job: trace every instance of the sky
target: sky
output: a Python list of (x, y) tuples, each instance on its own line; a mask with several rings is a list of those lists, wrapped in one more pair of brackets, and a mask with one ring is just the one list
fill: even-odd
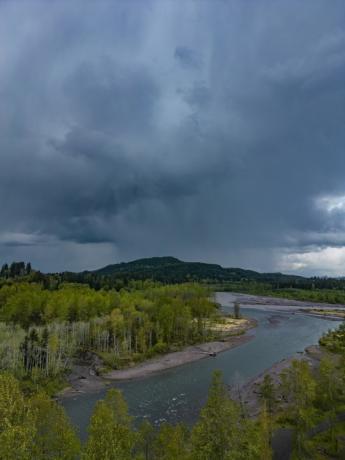
[(112, 263), (144, 257), (171, 255), (181, 259), (218, 263), (224, 266), (312, 275), (345, 276), (345, 2), (341, 0), (196, 0), (32, 1), (0, 0), (0, 264), (17, 260), (29, 261), (43, 271), (94, 269)]

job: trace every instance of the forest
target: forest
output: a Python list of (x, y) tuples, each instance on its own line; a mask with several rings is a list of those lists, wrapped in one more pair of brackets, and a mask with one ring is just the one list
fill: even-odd
[(273, 293), (279, 295), (280, 291), (292, 292), (306, 291), (315, 292), (327, 290), (332, 292), (337, 290), (337, 296), (345, 287), (345, 282), (344, 278), (314, 277), (309, 278), (300, 276), (278, 273), (259, 273), (255, 271), (238, 268), (224, 268), (219, 265), (197, 262), (185, 262), (173, 257), (155, 257), (123, 263), (110, 265), (94, 271), (49, 273), (45, 274), (32, 268), (30, 263), (16, 262), (9, 264), (4, 264), (0, 270), (0, 286), (10, 281), (21, 280), (43, 284), (48, 289), (56, 289), (63, 283), (74, 283), (85, 284), (97, 290), (102, 289), (114, 289), (118, 290), (129, 285), (135, 281), (143, 281), (150, 280), (166, 284), (173, 284), (191, 282), (197, 282), (209, 286), (214, 287), (218, 290), (231, 290), (239, 292), (249, 292), (256, 294)]
[[(105, 368), (120, 368), (170, 350), (177, 350), (184, 345), (206, 341), (215, 338), (214, 323), (219, 321), (219, 309), (212, 299), (211, 285), (193, 283), (165, 284), (153, 281), (127, 280), (116, 287), (109, 285), (94, 288), (88, 283), (68, 282), (61, 277), (42, 275), (25, 263), (9, 265), (2, 273), (0, 297), (0, 459), (76, 459), (195, 460), (270, 459), (279, 446), (279, 430), (283, 428), (292, 434), (292, 459), (321, 459), (344, 458), (345, 402), (345, 325), (321, 338), (322, 360), (317, 368), (312, 368), (303, 360), (294, 361), (282, 374), (279, 385), (266, 376), (259, 390), (261, 409), (259, 417), (250, 417), (241, 398), (232, 400), (219, 372), (215, 372), (206, 404), (194, 426), (162, 424), (158, 429), (146, 421), (139, 427), (130, 416), (126, 404), (119, 390), (111, 389), (104, 400), (98, 402), (90, 421), (87, 440), (83, 445), (61, 406), (50, 397), (65, 385), (64, 379), (75, 358), (91, 351), (101, 358)], [(286, 296), (320, 295), (316, 290), (280, 291)], [(324, 295), (336, 294), (336, 290), (319, 290)], [(264, 284), (252, 283), (250, 288), (259, 289)], [(343, 299), (334, 296), (333, 302)]]
[(0, 369), (11, 371), (19, 380), (45, 385), (50, 381), (60, 381), (71, 367), (74, 358), (89, 352), (97, 354), (102, 360), (105, 367), (117, 369), (151, 357), (156, 354), (178, 349), (188, 344), (199, 343), (212, 339), (216, 334), (212, 328), (212, 324), (219, 320), (220, 314), (217, 306), (212, 300), (211, 292), (205, 287), (192, 283), (166, 286), (151, 282), (133, 282), (127, 289), (115, 290), (95, 290), (85, 285), (64, 283), (54, 290), (46, 289), (43, 284), (21, 281), (1, 286), (0, 292)]
[(281, 427), (292, 432), (292, 459), (343, 459), (345, 452), (345, 440), (343, 435), (345, 426), (345, 328), (343, 324), (338, 330), (327, 334), (319, 341), (325, 355), (317, 369), (311, 369), (306, 361), (300, 360), (293, 361), (291, 367), (283, 371), (279, 386), (273, 384), (269, 377), (265, 378), (259, 390), (261, 405), (260, 415), (254, 419), (249, 417), (243, 404), (230, 399), (228, 387), (223, 383), (221, 373), (216, 370), (210, 388), (207, 402), (194, 426), (162, 424), (159, 428), (154, 428), (147, 420), (137, 427), (128, 413), (127, 405), (119, 390), (110, 389), (105, 398), (97, 403), (89, 424), (87, 441), (81, 446), (78, 436), (61, 407), (41, 392), (28, 395), (24, 394), (18, 381), (12, 374), (5, 372), (0, 373), (0, 458), (21, 460), (40, 459), (130, 460), (269, 460), (277, 446), (274, 438)]

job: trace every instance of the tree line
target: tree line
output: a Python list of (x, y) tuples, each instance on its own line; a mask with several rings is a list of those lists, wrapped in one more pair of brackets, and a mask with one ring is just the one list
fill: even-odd
[[(49, 273), (45, 274), (32, 268), (30, 263), (16, 262), (9, 264), (4, 264), (0, 270), (0, 286), (6, 284), (18, 281), (25, 281), (39, 283), (43, 285), (45, 289), (54, 290), (64, 283), (73, 283), (84, 284), (96, 290), (103, 290), (127, 288), (134, 281), (142, 282), (148, 279), (166, 284), (177, 284), (189, 282), (196, 282), (217, 287), (220, 290), (233, 290), (239, 292), (250, 292), (256, 294), (264, 294), (271, 295), (270, 290), (279, 296), (288, 295), (303, 295), (308, 296), (308, 292), (331, 291), (324, 295), (332, 298), (332, 294), (339, 296), (345, 288), (345, 278), (316, 277), (306, 278), (301, 276), (287, 275), (279, 273), (259, 273), (254, 271), (237, 268), (224, 268), (218, 265), (192, 262), (185, 262), (169, 257), (159, 257), (139, 260), (127, 263), (117, 264), (95, 271)], [(324, 299), (320, 295), (320, 301), (329, 301), (328, 298)], [(306, 297), (300, 300), (310, 300)]]
[(209, 290), (202, 286), (195, 284), (173, 285), (167, 286), (147, 282), (141, 284), (141, 289), (114, 291), (95, 290), (83, 285), (65, 284), (52, 291), (44, 289), (40, 284), (30, 283), (19, 283), (3, 286), (0, 291), (0, 369), (12, 370), (19, 379), (30, 374), (33, 378), (57, 376), (70, 367), (73, 357), (92, 351), (102, 357), (106, 365), (113, 368), (119, 368), (127, 365), (132, 361), (139, 361), (160, 353), (186, 345), (204, 341), (216, 337), (211, 324), (219, 319), (219, 312)]
[[(282, 373), (278, 384), (267, 374), (258, 390), (261, 407), (259, 415), (255, 418), (250, 418), (242, 401), (236, 402), (229, 397), (229, 388), (223, 383), (221, 372), (215, 371), (209, 390), (208, 398), (194, 426), (162, 424), (159, 428), (153, 427), (147, 420), (138, 425), (134, 424), (120, 390), (110, 389), (104, 399), (97, 402), (90, 420), (86, 442), (81, 444), (76, 433), (62, 407), (40, 392), (25, 396), (19, 381), (11, 374), (4, 372), (0, 373), (0, 458), (11, 460), (45, 459), (125, 460), (270, 460), (273, 454), (273, 440), (277, 429), (283, 427), (293, 432), (291, 458), (298, 460), (333, 459), (343, 459), (345, 452), (344, 428), (345, 402), (345, 324), (338, 329), (328, 333), (321, 340), (324, 357), (317, 368), (313, 368), (304, 360), (296, 360)], [(284, 442), (283, 449), (288, 449)]]
[(342, 281), (335, 283), (334, 287), (325, 287), (329, 284), (333, 284), (330, 279), (329, 283), (320, 286), (316, 283), (311, 284), (308, 288), (295, 287), (283, 288), (275, 286), (275, 287), (270, 284), (257, 282), (242, 282), (218, 284), (211, 286), (214, 290), (234, 292), (245, 293), (256, 295), (270, 296), (287, 299), (321, 303), (340, 304), (345, 304), (345, 283)]
[(82, 446), (75, 431), (68, 419), (62, 407), (40, 392), (29, 397), (25, 397), (17, 380), (10, 374), (0, 373), (0, 458), (8, 460), (54, 459), (69, 460), (80, 458), (87, 460), (215, 460), (252, 460), (257, 459), (268, 460), (272, 457), (267, 426), (243, 416), (239, 405), (230, 399), (220, 373), (216, 372), (210, 387), (208, 399), (195, 426), (191, 429), (181, 424), (174, 426), (165, 423), (157, 430), (146, 420), (136, 430), (133, 425), (133, 420), (128, 413), (127, 405), (120, 391), (115, 389), (109, 390), (104, 400), (98, 401), (90, 421), (87, 442)]
[(292, 361), (291, 366), (281, 373), (279, 385), (275, 384), (269, 374), (266, 374), (259, 391), (261, 399), (267, 409), (265, 417), (271, 433), (273, 428), (284, 427), (293, 433), (292, 459), (341, 459), (345, 457), (345, 322), (337, 330), (328, 332), (320, 340), (322, 358), (318, 366), (313, 367), (304, 359)]

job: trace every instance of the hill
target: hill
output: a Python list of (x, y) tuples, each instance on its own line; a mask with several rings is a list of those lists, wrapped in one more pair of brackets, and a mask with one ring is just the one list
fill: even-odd
[(94, 271), (92, 273), (98, 275), (134, 279), (152, 279), (157, 281), (170, 282), (198, 281), (211, 282), (230, 282), (250, 280), (250, 281), (271, 282), (296, 282), (296, 280), (304, 280), (303, 277), (292, 275), (286, 275), (279, 273), (260, 273), (255, 271), (238, 268), (225, 268), (219, 265), (199, 262), (185, 262), (173, 257), (154, 257), (148, 258), (140, 259), (129, 262), (109, 265)]

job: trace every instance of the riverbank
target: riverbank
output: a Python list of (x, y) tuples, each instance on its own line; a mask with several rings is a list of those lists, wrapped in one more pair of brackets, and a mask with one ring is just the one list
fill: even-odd
[(341, 320), (345, 320), (345, 309), (336, 309), (314, 308), (310, 308), (312, 309), (307, 308), (307, 309), (300, 310), (305, 313), (311, 314), (317, 317), (329, 319)]
[(333, 320), (345, 319), (345, 305), (339, 304), (332, 304), (288, 299), (284, 298), (247, 294), (232, 292), (216, 292), (216, 298), (217, 302), (228, 307), (233, 307), (234, 302), (238, 302), (243, 309), (253, 307), (260, 310), (276, 312), (285, 312), (300, 313), (318, 317), (322, 319)]
[(251, 340), (254, 336), (244, 335), (227, 338), (221, 341), (215, 341), (193, 346), (189, 346), (181, 351), (169, 353), (165, 355), (150, 360), (140, 364), (132, 368), (120, 370), (115, 370), (105, 375), (106, 378), (112, 380), (129, 380), (146, 377), (152, 374), (202, 359), (216, 356), (217, 354), (241, 345)]
[(233, 292), (217, 292), (217, 301), (223, 305), (233, 305), (233, 302), (239, 302), (243, 306), (256, 306), (264, 308), (269, 307), (284, 309), (286, 308), (290, 310), (294, 307), (310, 309), (310, 308), (335, 309), (345, 310), (345, 305), (339, 304), (333, 304), (289, 299), (285, 298), (267, 296), (248, 294)]
[[(249, 330), (257, 326), (257, 321), (253, 319), (247, 318), (240, 322), (238, 327), (232, 327), (230, 336), (228, 333), (220, 334), (219, 340), (188, 346), (179, 351), (170, 352), (145, 361), (128, 368), (118, 370), (114, 370), (102, 375), (98, 375), (96, 370), (100, 363), (91, 362), (84, 364), (80, 362), (74, 365), (71, 372), (67, 377), (69, 386), (57, 394), (57, 399), (69, 397), (82, 393), (96, 392), (116, 381), (134, 380), (139, 379), (196, 361), (207, 358), (213, 358), (219, 353), (226, 351), (244, 344), (250, 341), (254, 336), (244, 334)], [(224, 331), (229, 332), (225, 324)]]
[(276, 363), (253, 378), (240, 388), (234, 389), (232, 390), (231, 395), (234, 399), (239, 400), (244, 404), (248, 416), (255, 418), (255, 417), (259, 416), (262, 406), (262, 402), (260, 398), (260, 387), (262, 384), (266, 375), (270, 376), (275, 387), (278, 387), (281, 382), (281, 373), (291, 365), (292, 361), (297, 360), (306, 360), (314, 371), (319, 365), (321, 360), (325, 353), (318, 344), (307, 347), (304, 351), (294, 356), (282, 360)]

